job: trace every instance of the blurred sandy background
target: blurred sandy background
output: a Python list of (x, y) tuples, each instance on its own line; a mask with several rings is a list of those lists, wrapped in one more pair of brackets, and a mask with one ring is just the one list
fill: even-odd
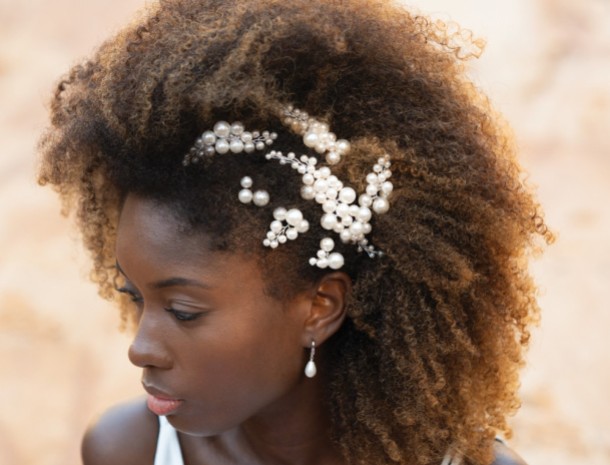
[[(515, 436), (512, 443), (531, 464), (608, 464), (610, 457), (610, 343), (607, 336), (610, 326), (610, 2), (606, 0), (514, 0), (507, 2), (476, 0), (418, 0), (410, 3), (441, 19), (457, 21), (488, 41), (486, 53), (471, 67), (474, 78), (513, 123), (522, 149), (522, 160), (546, 210), (548, 222), (559, 235), (557, 243), (532, 265), (541, 287), (542, 325), (535, 333), (522, 386), (523, 407), (514, 420)], [(138, 371), (129, 366), (126, 356), (128, 337), (118, 332), (118, 313), (97, 298), (95, 288), (86, 282), (87, 264), (68, 221), (60, 217), (58, 201), (50, 190), (38, 188), (34, 182), (35, 142), (45, 124), (47, 100), (55, 79), (140, 8), (143, 0), (29, 0), (0, 2), (0, 465), (74, 465), (79, 463), (79, 441), (87, 422), (107, 405), (140, 393)]]

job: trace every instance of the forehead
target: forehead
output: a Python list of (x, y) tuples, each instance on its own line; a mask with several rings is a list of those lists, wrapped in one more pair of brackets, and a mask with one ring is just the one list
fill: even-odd
[(151, 199), (130, 195), (126, 199), (122, 208), (117, 232), (116, 257), (121, 268), (130, 279), (146, 281), (163, 278), (169, 275), (177, 276), (206, 277), (217, 279), (229, 278), (235, 274), (235, 269), (248, 271), (255, 276), (260, 275), (255, 259), (240, 253), (215, 251), (210, 248), (210, 237), (201, 232), (194, 233), (169, 205)]

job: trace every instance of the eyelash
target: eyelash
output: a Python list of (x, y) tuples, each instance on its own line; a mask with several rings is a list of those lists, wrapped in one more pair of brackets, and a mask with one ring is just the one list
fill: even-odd
[[(172, 314), (175, 319), (181, 322), (188, 322), (193, 321), (197, 319), (204, 314), (203, 312), (199, 313), (193, 313), (185, 312), (174, 309), (169, 307), (163, 309), (168, 313)], [(129, 295), (131, 301), (139, 305), (143, 303), (143, 298), (130, 289), (122, 287), (124, 288), (116, 288), (117, 292), (122, 293)]]

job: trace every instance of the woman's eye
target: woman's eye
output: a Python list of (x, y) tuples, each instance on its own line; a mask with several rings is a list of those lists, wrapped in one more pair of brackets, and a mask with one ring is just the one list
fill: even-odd
[(176, 320), (181, 321), (191, 321), (195, 320), (200, 317), (203, 313), (202, 312), (194, 313), (179, 311), (172, 308), (166, 308), (165, 311), (172, 314)]
[(143, 303), (143, 298), (135, 292), (133, 290), (126, 288), (119, 288), (115, 290), (120, 293), (127, 294), (132, 302), (139, 304)]

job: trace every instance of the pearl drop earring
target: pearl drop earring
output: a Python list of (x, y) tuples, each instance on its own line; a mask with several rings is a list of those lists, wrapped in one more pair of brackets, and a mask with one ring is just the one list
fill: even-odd
[(314, 360), (315, 353), (315, 349), (316, 345), (314, 340), (311, 341), (310, 353), (310, 357), (305, 367), (304, 373), (308, 378), (312, 378), (316, 375), (317, 371), (317, 369)]

